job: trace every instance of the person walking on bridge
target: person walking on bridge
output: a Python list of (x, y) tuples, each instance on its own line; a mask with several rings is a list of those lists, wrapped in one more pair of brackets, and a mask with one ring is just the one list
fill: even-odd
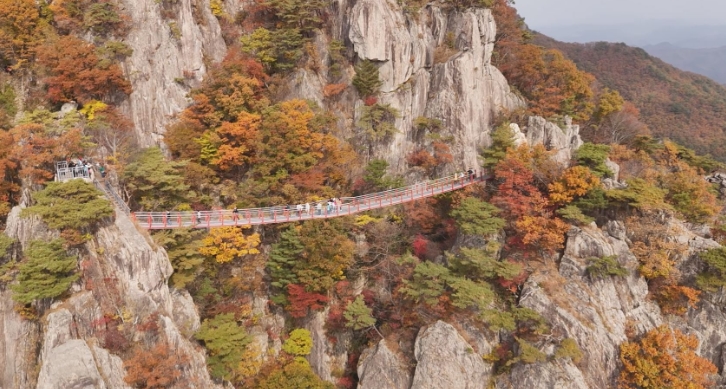
[(309, 216), (311, 213), (311, 208), (309, 202), (306, 202), (304, 205), (304, 210), (305, 214)]
[(322, 200), (321, 202), (317, 202), (315, 206), (317, 215), (321, 215), (322, 211)]

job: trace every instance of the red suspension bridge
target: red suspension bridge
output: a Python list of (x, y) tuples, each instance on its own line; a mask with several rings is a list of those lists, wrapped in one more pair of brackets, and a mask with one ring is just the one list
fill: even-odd
[(341, 198), (339, 204), (330, 209), (324, 205), (316, 208), (317, 203), (312, 203), (308, 210), (299, 210), (294, 206), (283, 206), (259, 208), (238, 209), (236, 213), (232, 210), (190, 211), (182, 212), (134, 212), (130, 214), (132, 218), (140, 227), (148, 229), (197, 228), (207, 228), (272, 224), (318, 219), (324, 219), (355, 214), (362, 212), (410, 202), (461, 189), (476, 183), (485, 181), (486, 177), (476, 173), (469, 175), (461, 173), (431, 181), (423, 182), (401, 188), (361, 196)]

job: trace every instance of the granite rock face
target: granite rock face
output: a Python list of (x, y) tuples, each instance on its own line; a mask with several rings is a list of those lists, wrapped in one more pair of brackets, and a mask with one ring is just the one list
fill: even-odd
[(122, 11), (129, 16), (131, 29), (124, 41), (133, 49), (133, 54), (121, 64), (134, 90), (123, 106), (125, 113), (132, 119), (140, 145), (144, 147), (160, 145), (166, 126), (175, 114), (183, 110), (190, 102), (186, 97), (190, 87), (197, 86), (206, 74), (209, 62), (220, 62), (226, 53), (226, 48), (218, 21), (211, 12), (209, 0), (179, 0), (169, 4), (153, 0), (121, 0)]
[(386, 344), (386, 340), (381, 340), (376, 346), (366, 349), (361, 356), (357, 371), (359, 379), (358, 389), (407, 389), (411, 388), (412, 378), (411, 373), (400, 357), (390, 350)]
[[(340, 16), (346, 21), (334, 24), (340, 27), (340, 34), (350, 41), (358, 60), (370, 60), (377, 64), (382, 84), (379, 99), (380, 104), (388, 104), (400, 113), (395, 123), (397, 132), (374, 148), (370, 158), (385, 158), (393, 170), (401, 172), (406, 168), (405, 156), (422, 144), (414, 128), (414, 120), (420, 116), (442, 120), (443, 126), (442, 135), (454, 137), (451, 146), (455, 169), (478, 166), (478, 149), (489, 144), (492, 117), (503, 110), (512, 110), (524, 105), (523, 101), (512, 93), (506, 80), (498, 69), (490, 64), (496, 28), (491, 12), (487, 9), (445, 10), (433, 3), (414, 14), (405, 11), (393, 1), (381, 0), (360, 0), (355, 2), (339, 1)], [(360, 115), (362, 103), (350, 98), (341, 107), (333, 106), (343, 117), (351, 118), (343, 122), (349, 132), (356, 133), (355, 124)]]
[[(171, 292), (166, 283), (172, 271), (170, 262), (163, 249), (151, 246), (147, 239), (122, 212), (117, 211), (115, 220), (100, 228), (79, 253), (82, 278), (71, 289), (71, 295), (67, 300), (53, 304), (40, 319), (40, 325), (22, 319), (14, 312), (11, 292), (0, 292), (0, 332), (6, 341), (0, 343), (0, 361), (4, 367), (3, 374), (0, 378), (0, 388), (34, 388), (37, 378), (37, 388), (129, 388), (124, 382), (125, 372), (120, 358), (102, 347), (104, 338), (98, 324), (105, 315), (118, 315), (131, 327), (150, 318), (158, 317), (161, 339), (169, 343), (178, 355), (187, 357), (189, 364), (176, 388), (216, 388), (207, 371), (204, 352), (190, 337), (194, 330), (199, 327), (199, 317), (188, 293)], [(58, 232), (50, 230), (35, 217), (20, 218), (20, 206), (10, 212), (6, 234), (19, 241), (21, 246), (26, 247), (31, 240), (56, 237)], [(129, 335), (131, 339), (138, 339), (133, 330)], [(35, 377), (31, 371), (39, 371)]]
[(417, 363), (411, 387), (413, 389), (437, 389), (441, 388), (482, 389), (487, 388), (492, 372), (492, 365), (485, 362), (482, 358), (451, 325), (438, 320), (436, 323), (421, 330), (415, 342), (414, 353)]

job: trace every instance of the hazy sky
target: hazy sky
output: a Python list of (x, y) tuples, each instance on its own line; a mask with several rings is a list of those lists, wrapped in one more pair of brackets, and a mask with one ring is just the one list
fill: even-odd
[(552, 25), (611, 24), (651, 19), (663, 19), (674, 20), (691, 24), (726, 24), (726, 0), (570, 0), (515, 0), (515, 6), (531, 28), (536, 29)]

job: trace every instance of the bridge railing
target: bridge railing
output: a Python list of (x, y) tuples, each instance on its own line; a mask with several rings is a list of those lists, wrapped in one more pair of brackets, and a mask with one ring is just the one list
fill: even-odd
[[(239, 209), (236, 215), (232, 210), (184, 211), (152, 212), (135, 212), (131, 214), (132, 218), (138, 222), (140, 226), (150, 229), (160, 229), (186, 227), (195, 227), (199, 228), (223, 226), (270, 224), (311, 219), (326, 218), (354, 214), (359, 212), (403, 203), (452, 191), (486, 179), (478, 172), (470, 176), (461, 173), (400, 188), (358, 196), (341, 198), (341, 204), (330, 210), (326, 207), (327, 200), (312, 202), (309, 212), (297, 210), (296, 205), (279, 206)], [(317, 203), (323, 204), (320, 210), (316, 208)]]

